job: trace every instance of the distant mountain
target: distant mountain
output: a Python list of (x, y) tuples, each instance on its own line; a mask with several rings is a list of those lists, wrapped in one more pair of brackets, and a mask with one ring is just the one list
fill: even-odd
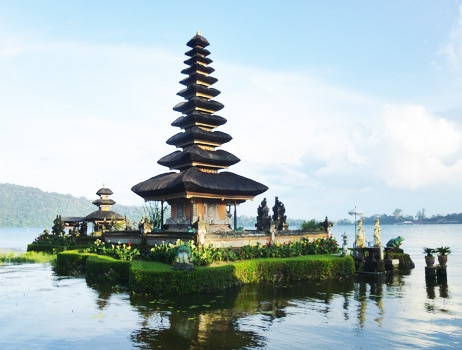
[[(37, 188), (10, 184), (0, 184), (0, 227), (28, 227), (51, 228), (56, 215), (67, 216), (86, 216), (98, 208), (91, 203), (96, 197), (91, 200), (84, 197), (74, 197), (68, 194), (62, 194), (51, 192), (45, 192)], [(132, 222), (139, 222), (144, 215), (146, 215), (145, 207), (141, 206), (126, 206), (117, 204), (112, 207), (114, 211), (126, 217)], [(252, 230), (255, 226), (256, 220), (256, 216), (238, 216), (237, 220), (238, 227), (245, 227)], [(299, 229), (303, 220), (299, 220), (287, 219), (290, 229)]]
[[(92, 202), (93, 201), (83, 197), (78, 198), (67, 194), (62, 194), (46, 192), (36, 188), (9, 184), (0, 184), (0, 227), (37, 227), (50, 228), (56, 215), (69, 216), (85, 216), (98, 209)], [(144, 207), (126, 206), (116, 204), (113, 208), (114, 211), (124, 216), (126, 215), (131, 221), (139, 221), (144, 212)]]

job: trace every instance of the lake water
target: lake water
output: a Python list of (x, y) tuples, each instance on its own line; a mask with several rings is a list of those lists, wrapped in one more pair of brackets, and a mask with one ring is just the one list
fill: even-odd
[[(0, 265), (0, 349), (257, 349), (368, 349), (372, 348), (397, 349), (421, 348), (422, 349), (462, 349), (462, 225), (384, 226), (382, 228), (382, 242), (399, 235), (405, 238), (402, 248), (411, 255), (417, 267), (407, 273), (388, 278), (357, 279), (311, 285), (304, 284), (274, 288), (253, 286), (215, 295), (193, 296), (181, 299), (159, 299), (155, 297), (134, 297), (122, 291), (114, 292), (88, 286), (83, 278), (57, 277), (49, 264)], [(452, 247), (448, 262), (448, 284), (428, 284), (425, 280), (423, 246), (437, 247), (442, 245)], [(0, 229), (0, 249), (25, 250), (27, 244), (43, 230), (39, 229)], [(340, 236), (346, 231), (351, 246), (354, 239), (354, 226), (335, 226), (332, 231), (341, 245)], [(373, 227), (365, 226), (367, 240), (372, 241)]]

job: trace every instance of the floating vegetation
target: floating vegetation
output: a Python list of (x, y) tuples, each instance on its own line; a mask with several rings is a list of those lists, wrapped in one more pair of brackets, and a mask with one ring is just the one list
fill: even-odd
[(29, 251), (31, 252), (25, 252), (21, 253), (15, 252), (0, 252), (0, 263), (5, 264), (16, 264), (37, 263), (45, 263), (52, 262), (56, 260), (56, 254), (50, 254), (39, 252)]

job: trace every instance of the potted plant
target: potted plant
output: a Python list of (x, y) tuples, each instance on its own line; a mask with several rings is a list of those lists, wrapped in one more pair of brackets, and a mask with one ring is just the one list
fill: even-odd
[(438, 261), (440, 265), (444, 266), (446, 265), (448, 256), (451, 252), (450, 247), (444, 246), (443, 246), (435, 249), (438, 254)]
[(435, 253), (435, 249), (433, 248), (424, 247), (423, 251), (425, 255), (425, 259), (427, 267), (433, 267), (435, 260), (435, 256), (434, 258), (433, 253)]

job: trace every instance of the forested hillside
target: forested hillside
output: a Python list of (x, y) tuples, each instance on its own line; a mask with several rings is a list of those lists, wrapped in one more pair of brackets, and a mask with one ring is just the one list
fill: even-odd
[[(0, 184), (0, 227), (40, 227), (47, 228), (51, 227), (54, 219), (58, 214), (64, 216), (85, 216), (98, 209), (92, 202), (95, 198), (91, 200), (83, 197), (79, 198), (68, 195), (46, 192), (36, 188), (9, 184)], [(116, 212), (122, 215), (127, 215), (131, 221), (139, 221), (144, 211), (144, 207), (124, 206), (116, 204), (113, 208)]]

